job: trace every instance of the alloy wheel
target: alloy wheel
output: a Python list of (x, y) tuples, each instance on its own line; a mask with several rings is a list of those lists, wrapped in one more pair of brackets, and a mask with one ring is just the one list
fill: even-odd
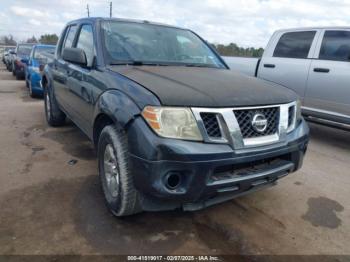
[(118, 166), (117, 159), (114, 152), (113, 148), (111, 144), (107, 144), (106, 148), (105, 149), (103, 162), (104, 164), (104, 171), (106, 182), (107, 188), (112, 197), (117, 197), (119, 193), (119, 189), (120, 177), (118, 169)]

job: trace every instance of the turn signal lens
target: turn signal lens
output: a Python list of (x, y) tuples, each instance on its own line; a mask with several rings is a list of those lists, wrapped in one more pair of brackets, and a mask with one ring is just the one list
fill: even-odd
[(302, 117), (301, 108), (302, 105), (301, 100), (298, 99), (296, 102), (296, 119), (297, 123)]
[(190, 108), (176, 107), (162, 107), (146, 106), (142, 112), (142, 116), (153, 130), (159, 135), (163, 137), (180, 139), (189, 140), (202, 141), (203, 139), (198, 128), (196, 120)]

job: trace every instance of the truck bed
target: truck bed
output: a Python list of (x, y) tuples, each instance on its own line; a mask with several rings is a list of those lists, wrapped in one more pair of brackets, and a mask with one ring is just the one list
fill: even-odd
[(256, 70), (257, 64), (260, 58), (242, 57), (230, 57), (224, 56), (223, 58), (231, 70), (238, 71), (244, 74), (251, 76), (255, 76), (255, 72)]

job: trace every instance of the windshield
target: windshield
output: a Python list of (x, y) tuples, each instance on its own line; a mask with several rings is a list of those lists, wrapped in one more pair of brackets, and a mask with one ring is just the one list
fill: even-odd
[(158, 25), (128, 22), (110, 21), (104, 21), (102, 24), (104, 43), (107, 59), (109, 64), (137, 63), (148, 64), (179, 65), (202, 66), (221, 68), (226, 68), (218, 58), (204, 42), (191, 31)]
[(32, 49), (32, 45), (19, 45), (17, 51), (17, 55), (29, 56), (30, 53)]
[(44, 59), (51, 56), (55, 53), (55, 46), (51, 46), (53, 47), (38, 47), (35, 49), (34, 56), (35, 59)]

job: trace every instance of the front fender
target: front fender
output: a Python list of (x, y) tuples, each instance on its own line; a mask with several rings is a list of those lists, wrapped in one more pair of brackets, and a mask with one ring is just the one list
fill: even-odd
[(123, 128), (136, 116), (140, 114), (141, 110), (131, 98), (124, 93), (118, 90), (110, 90), (103, 93), (99, 98), (96, 104), (93, 119), (96, 119), (100, 114), (104, 114), (109, 116), (114, 122), (118, 122)]

